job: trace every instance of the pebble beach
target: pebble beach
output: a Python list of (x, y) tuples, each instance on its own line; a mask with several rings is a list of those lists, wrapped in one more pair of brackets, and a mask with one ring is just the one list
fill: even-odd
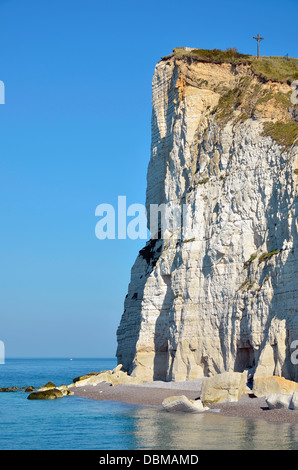
[[(167, 382), (157, 381), (140, 384), (119, 384), (115, 386), (104, 382), (94, 385), (86, 385), (82, 387), (73, 387), (72, 390), (75, 395), (95, 400), (102, 400), (122, 402), (133, 404), (158, 407), (162, 408), (162, 403), (165, 398), (174, 395), (184, 395), (188, 398), (197, 400), (200, 396), (202, 382), (204, 379), (181, 382)], [(278, 409), (270, 410), (266, 403), (265, 397), (259, 398), (247, 394), (242, 396), (238, 402), (227, 402), (214, 404), (209, 407), (211, 411), (215, 411), (224, 416), (228, 416), (259, 419), (265, 420), (269, 422), (298, 424), (298, 411), (286, 409)]]

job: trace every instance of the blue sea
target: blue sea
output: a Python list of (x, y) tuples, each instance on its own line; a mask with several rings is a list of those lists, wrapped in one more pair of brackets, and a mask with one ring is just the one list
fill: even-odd
[[(7, 450), (194, 450), (235, 449), (239, 450), (276, 449), (283, 450), (298, 449), (298, 425), (268, 423), (264, 421), (229, 417), (223, 417), (216, 413), (191, 414), (181, 413), (172, 414), (154, 407), (125, 404), (121, 402), (95, 401), (75, 396), (69, 396), (55, 400), (35, 401), (27, 400), (28, 394), (21, 391), (0, 393), (0, 450)], [(7, 359), (5, 364), (0, 366), (0, 387), (19, 386), (42, 386), (50, 380), (57, 385), (72, 383), (73, 378), (89, 372), (111, 369), (116, 366), (116, 359), (74, 359)]]

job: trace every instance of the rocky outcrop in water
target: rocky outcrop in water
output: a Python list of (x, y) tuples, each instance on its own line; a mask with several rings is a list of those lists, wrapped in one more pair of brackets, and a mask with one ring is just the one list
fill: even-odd
[(34, 392), (29, 394), (27, 398), (27, 399), (32, 400), (45, 400), (61, 398), (65, 395), (61, 391), (55, 388), (50, 388), (52, 389), (48, 389), (41, 391)]

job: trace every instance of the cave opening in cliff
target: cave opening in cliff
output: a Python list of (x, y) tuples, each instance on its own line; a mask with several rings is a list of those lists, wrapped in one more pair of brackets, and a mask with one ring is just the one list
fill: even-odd
[(255, 367), (255, 356), (253, 347), (249, 343), (247, 346), (243, 347), (238, 347), (237, 349), (235, 361), (234, 370), (236, 372), (242, 372), (245, 370)]

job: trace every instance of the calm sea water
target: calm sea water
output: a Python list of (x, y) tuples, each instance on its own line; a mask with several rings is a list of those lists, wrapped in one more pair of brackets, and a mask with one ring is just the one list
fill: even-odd
[[(277, 424), (267, 423), (262, 420), (250, 420), (239, 418), (223, 417), (215, 413), (193, 414), (171, 414), (156, 408), (126, 404), (119, 402), (94, 401), (74, 396), (69, 396), (58, 400), (33, 401), (27, 400), (27, 393), (21, 392), (9, 393), (1, 392), (0, 397), (0, 450), (134, 450), (141, 449), (164, 450), (236, 449), (298, 449), (298, 426), (290, 424)], [(51, 380), (57, 385), (71, 383), (73, 378), (88, 372), (114, 368), (117, 362), (113, 359), (29, 359), (7, 359), (5, 365), (0, 365), (0, 387), (15, 386), (40, 386)]]

